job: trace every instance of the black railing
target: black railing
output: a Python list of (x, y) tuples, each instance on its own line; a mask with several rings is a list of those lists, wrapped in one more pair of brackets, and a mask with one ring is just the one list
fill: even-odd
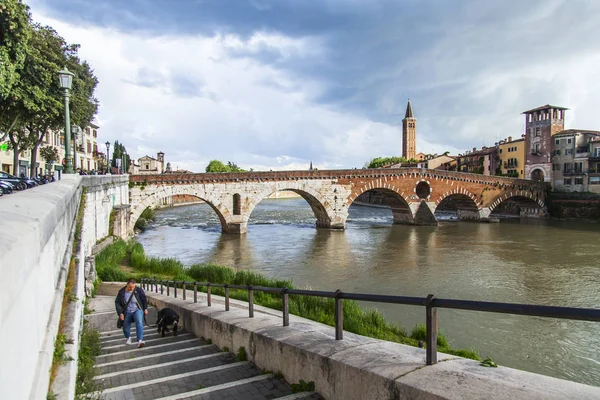
[(177, 298), (177, 289), (180, 285), (183, 290), (183, 300), (186, 300), (186, 291), (187, 285), (193, 285), (193, 302), (197, 303), (198, 288), (206, 287), (207, 305), (212, 307), (211, 287), (225, 288), (225, 311), (229, 311), (229, 289), (239, 289), (248, 291), (248, 309), (250, 318), (254, 318), (254, 291), (280, 294), (282, 299), (283, 326), (289, 326), (289, 295), (296, 295), (331, 298), (335, 299), (334, 312), (336, 340), (343, 340), (343, 299), (350, 300), (418, 306), (424, 306), (426, 310), (426, 365), (432, 365), (437, 363), (437, 346), (438, 326), (437, 309), (441, 308), (510, 314), (576, 320), (600, 322), (600, 309), (564, 307), (534, 305), (447, 299), (439, 299), (430, 293), (426, 298), (388, 295), (348, 293), (338, 290), (334, 292), (284, 288), (278, 288), (243, 285), (216, 284), (207, 282), (166, 281), (144, 278), (141, 282), (142, 288), (157, 293), (164, 294), (166, 284), (166, 295), (170, 296), (170, 288), (172, 284), (174, 297)]

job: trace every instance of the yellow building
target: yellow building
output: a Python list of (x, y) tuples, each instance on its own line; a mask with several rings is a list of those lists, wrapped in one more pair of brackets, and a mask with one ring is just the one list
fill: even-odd
[(512, 140), (512, 136), (499, 142), (497, 147), (498, 149), (497, 154), (500, 160), (499, 167), (502, 175), (508, 175), (524, 179), (525, 155), (525, 140), (522, 138), (516, 140)]

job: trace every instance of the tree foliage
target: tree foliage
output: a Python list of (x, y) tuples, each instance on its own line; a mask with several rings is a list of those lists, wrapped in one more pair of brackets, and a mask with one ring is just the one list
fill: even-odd
[(218, 160), (211, 160), (205, 169), (207, 173), (214, 173), (237, 172), (246, 172), (245, 170), (240, 168), (236, 163), (230, 161), (226, 164)]
[(125, 165), (124, 170), (127, 170), (129, 165), (130, 165), (130, 158), (128, 154), (127, 153), (126, 147), (121, 143), (117, 141), (115, 141), (113, 147), (113, 151), (111, 163), (111, 166), (116, 168), (117, 166), (117, 160), (123, 159), (122, 158), (122, 156), (125, 155)]
[(408, 160), (403, 157), (377, 157), (372, 159), (367, 163), (365, 164), (365, 168), (381, 168), (385, 166), (390, 165), (401, 163), (416, 163), (419, 161), (415, 159)]
[[(53, 28), (31, 22), (27, 7), (17, 0), (4, 0), (0, 6), (0, 40), (3, 46), (0, 47), (0, 94), (9, 94), (0, 96), (0, 140), (7, 136), (14, 153), (13, 162), (16, 168), (19, 153), (25, 150), (32, 149), (31, 165), (36, 165), (37, 148), (43, 141), (45, 136), (50, 130), (57, 131), (63, 128), (64, 108), (64, 94), (59, 84), (57, 72), (65, 66), (75, 73), (70, 93), (70, 114), (72, 123), (81, 127), (88, 125), (98, 111), (98, 101), (93, 95), (98, 82), (90, 66), (78, 58), (79, 45), (67, 43)], [(10, 64), (11, 59), (23, 61)], [(17, 49), (11, 52), (10, 48)], [(4, 30), (7, 25), (9, 30)]]
[(47, 163), (51, 163), (56, 162), (58, 161), (60, 156), (57, 148), (52, 146), (45, 146), (40, 149), (40, 155), (43, 160)]
[(26, 53), (31, 31), (30, 27), (31, 19), (28, 6), (24, 4), (19, 0), (3, 0), (0, 4), (0, 99), (4, 100), (11, 96), (12, 87), (19, 79), (19, 72), (25, 62)]

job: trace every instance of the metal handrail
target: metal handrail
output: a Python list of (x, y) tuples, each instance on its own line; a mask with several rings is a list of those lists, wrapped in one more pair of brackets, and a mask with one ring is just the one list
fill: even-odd
[(336, 340), (343, 340), (343, 299), (350, 300), (418, 306), (426, 306), (426, 365), (432, 365), (437, 363), (437, 344), (438, 328), (437, 309), (441, 308), (510, 314), (587, 321), (600, 322), (600, 309), (548, 306), (524, 304), (445, 299), (439, 299), (430, 293), (426, 298), (418, 297), (354, 293), (346, 293), (339, 290), (334, 292), (299, 289), (266, 287), (247, 285), (218, 284), (206, 282), (168, 281), (154, 279), (142, 278), (141, 283), (143, 289), (159, 293), (160, 283), (160, 294), (164, 294), (164, 285), (166, 285), (166, 295), (170, 296), (170, 287), (173, 286), (173, 294), (176, 299), (178, 284), (184, 289), (182, 300), (186, 299), (186, 285), (193, 285), (193, 302), (197, 304), (197, 294), (198, 288), (207, 287), (207, 305), (212, 307), (211, 287), (225, 288), (225, 310), (229, 312), (229, 289), (248, 290), (249, 318), (254, 317), (254, 291), (278, 294), (282, 295), (283, 326), (289, 326), (289, 295), (299, 295), (316, 297), (331, 298), (335, 299), (335, 324)]

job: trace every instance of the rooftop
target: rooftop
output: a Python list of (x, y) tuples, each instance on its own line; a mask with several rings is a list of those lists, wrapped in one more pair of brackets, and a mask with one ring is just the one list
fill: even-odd
[(529, 110), (522, 112), (522, 114), (526, 114), (531, 113), (538, 111), (549, 109), (568, 110), (570, 110), (568, 108), (547, 104), (543, 106), (542, 106)]
[(560, 136), (566, 136), (575, 134), (579, 133), (581, 134), (585, 134), (600, 135), (600, 131), (587, 130), (573, 129), (567, 129), (569, 130), (564, 130), (559, 132), (554, 135), (553, 136), (553, 137)]

